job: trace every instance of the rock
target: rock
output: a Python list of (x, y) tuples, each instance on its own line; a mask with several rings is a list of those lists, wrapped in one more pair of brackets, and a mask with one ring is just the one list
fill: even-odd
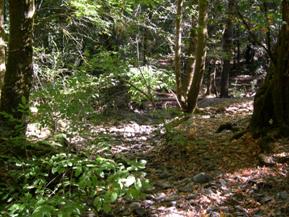
[(136, 209), (135, 208), (134, 212), (137, 216), (142, 217), (143, 217), (147, 216), (147, 212), (146, 209), (145, 209), (141, 207)]
[(155, 183), (155, 185), (162, 189), (167, 189), (172, 187), (170, 183), (162, 181), (158, 181), (160, 182)]
[(192, 192), (193, 191), (194, 183), (189, 183), (184, 186), (179, 187), (178, 190), (181, 192)]
[(281, 191), (283, 192), (278, 193), (278, 197), (283, 200), (289, 200), (289, 194), (285, 191)]
[(273, 197), (267, 196), (262, 198), (261, 199), (262, 204), (263, 203), (267, 203), (273, 200)]
[(272, 156), (268, 156), (264, 154), (259, 154), (258, 156), (259, 162), (260, 160), (261, 165), (270, 166), (274, 166), (275, 164), (275, 162)]
[(170, 196), (164, 199), (163, 201), (166, 202), (170, 202), (175, 201), (179, 199), (179, 196), (177, 195), (174, 195)]
[(131, 210), (135, 210), (141, 207), (141, 203), (137, 202), (132, 202), (129, 206), (129, 207)]
[(178, 206), (177, 205), (177, 201), (171, 201), (170, 205), (174, 207)]
[(130, 204), (129, 207), (137, 216), (142, 217), (146, 216), (147, 212), (146, 213), (146, 208), (145, 210), (142, 206), (141, 208), (141, 203), (137, 202), (134, 202)]
[(225, 124), (220, 125), (216, 132), (216, 133), (220, 133), (225, 130), (236, 132), (238, 129), (236, 126), (236, 124), (229, 123), (225, 123)]
[(169, 170), (165, 169), (163, 170), (159, 173), (159, 177), (162, 179), (165, 179), (171, 176), (171, 174), (167, 171)]
[(198, 184), (204, 184), (210, 182), (212, 179), (212, 177), (203, 172), (201, 173), (200, 173), (196, 175), (193, 177), (193, 181)]
[(145, 200), (144, 202), (144, 206), (147, 207), (149, 207), (153, 205), (154, 203), (154, 201), (152, 200)]
[(156, 201), (160, 201), (164, 200), (167, 196), (165, 193), (159, 193), (155, 198)]
[(227, 186), (227, 182), (223, 179), (220, 179), (219, 181), (222, 187), (223, 187)]

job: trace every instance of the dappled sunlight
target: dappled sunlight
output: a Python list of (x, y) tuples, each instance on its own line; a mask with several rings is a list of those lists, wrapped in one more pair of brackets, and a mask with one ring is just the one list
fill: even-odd
[[(111, 145), (111, 150), (112, 154), (130, 154), (137, 153), (143, 150), (149, 151), (152, 147), (147, 143), (154, 131), (158, 129), (158, 126), (149, 125), (143, 124), (139, 124), (135, 122), (131, 122), (127, 123), (122, 123), (115, 126), (109, 126), (109, 124), (102, 125), (96, 126), (90, 125), (90, 132), (97, 134), (99, 133), (103, 133), (114, 137), (114, 144)], [(148, 147), (144, 149), (144, 145)]]
[(29, 139), (33, 139), (38, 140), (47, 139), (50, 135), (51, 137), (51, 131), (50, 129), (46, 127), (42, 127), (39, 123), (31, 123), (27, 125), (26, 135), (28, 138)]
[[(133, 212), (139, 215), (147, 212), (151, 216), (177, 217), (194, 216), (219, 216), (223, 214), (230, 214), (242, 216), (264, 215), (264, 213), (287, 212), (285, 200), (289, 198), (289, 190), (283, 181), (288, 179), (289, 143), (284, 139), (275, 140), (272, 146), (273, 154), (261, 153), (260, 140), (256, 140), (248, 133), (242, 133), (239, 137), (234, 137), (237, 133), (245, 130), (249, 120), (248, 116), (252, 110), (252, 99), (215, 99), (203, 100), (200, 107), (194, 115), (183, 118), (176, 117), (164, 118), (161, 122), (152, 115), (134, 113), (134, 115), (120, 120), (109, 119), (98, 124), (87, 120), (85, 124), (75, 127), (69, 120), (61, 119), (57, 120), (57, 128), (59, 132), (67, 132), (66, 141), (75, 151), (87, 153), (91, 160), (98, 156), (111, 156), (118, 161), (122, 159), (143, 159), (147, 161), (146, 173), (153, 187), (147, 191), (147, 195), (145, 199), (133, 202), (127, 201), (119, 201), (124, 205), (117, 212), (125, 215)], [(47, 139), (52, 133), (46, 128), (41, 128), (40, 124), (28, 124), (27, 136), (32, 139)], [(139, 120), (141, 116), (147, 116), (145, 120)]]
[[(289, 199), (288, 178), (288, 165), (283, 163), (288, 161), (288, 142), (276, 140), (274, 147), (275, 151), (272, 155), (273, 163), (266, 166), (259, 156), (261, 156), (260, 141), (255, 139), (248, 133), (243, 133), (235, 139), (235, 134), (246, 129), (249, 120), (248, 116), (252, 110), (252, 100), (243, 100), (239, 102), (234, 102), (230, 99), (219, 101), (212, 107), (207, 106), (196, 115), (184, 120), (175, 126), (166, 133), (166, 140), (156, 146), (152, 151), (152, 160), (147, 165), (151, 167), (148, 176), (158, 191), (153, 196), (152, 200), (156, 203), (158, 208), (151, 207), (152, 210), (159, 210), (160, 216), (219, 216), (223, 214), (231, 216), (264, 216), (268, 213), (284, 213), (288, 212), (289, 203), (285, 202)], [(157, 194), (162, 194), (165, 199), (157, 200)], [(222, 107), (222, 112), (216, 113), (214, 112)], [(234, 108), (245, 108), (239, 110)], [(220, 130), (220, 126), (225, 127)]]
[(169, 0), (121, 1), (113, 0), (101, 1), (81, 0), (57, 1), (11, 0), (0, 5), (0, 93), (0, 216), (136, 217), (289, 217), (289, 76), (289, 15), (289, 1), (215, 1), (201, 0), (197, 1)]

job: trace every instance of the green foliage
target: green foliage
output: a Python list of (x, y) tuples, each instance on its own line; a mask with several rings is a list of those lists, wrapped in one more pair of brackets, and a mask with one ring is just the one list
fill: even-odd
[(87, 117), (94, 112), (93, 106), (92, 102), (98, 97), (96, 90), (95, 92), (96, 84), (96, 79), (89, 75), (80, 73), (73, 76), (67, 77), (57, 80), (53, 83), (48, 84), (40, 90), (34, 92), (31, 97), (34, 102), (37, 109), (37, 113), (33, 117), (34, 120), (39, 120), (43, 126), (48, 126), (57, 131), (57, 122), (60, 120), (67, 120), (72, 121), (75, 123), (80, 122), (83, 118)]
[(115, 76), (123, 74), (127, 71), (127, 63), (121, 60), (119, 56), (116, 52), (102, 50), (97, 53), (92, 55), (87, 51), (84, 52), (85, 61), (84, 65), (80, 67), (80, 70), (87, 73), (95, 75), (98, 75), (106, 73), (107, 75), (112, 74), (116, 75)]
[(154, 101), (156, 96), (155, 93), (156, 90), (170, 90), (174, 88), (175, 82), (173, 77), (172, 72), (164, 70), (158, 69), (152, 66), (143, 66), (145, 67), (134, 68), (130, 68), (129, 72), (128, 73), (128, 84), (130, 85), (129, 92), (131, 95), (132, 100), (137, 103), (141, 103), (145, 100), (149, 100), (152, 102)]
[[(267, 1), (268, 0), (254, 1), (250, 2), (242, 0), (238, 4), (241, 12), (250, 26), (254, 34), (258, 35), (261, 39), (261, 40), (265, 38), (265, 34), (269, 31), (269, 27), (272, 35), (276, 37), (276, 35), (280, 26), (281, 21), (282, 23), (281, 14), (279, 8), (281, 4), (281, 0), (277, 0)], [(246, 30), (245, 26), (240, 26), (245, 30)], [(265, 11), (264, 5), (267, 5)], [(274, 38), (270, 39), (274, 40)]]
[(188, 139), (184, 132), (181, 131), (177, 129), (167, 126), (166, 127), (166, 132), (165, 136), (167, 144), (172, 145), (176, 145), (180, 147), (185, 147), (188, 143)]
[[(73, 154), (61, 153), (55, 155), (39, 158), (34, 157), (30, 160), (21, 161), (15, 160), (14, 170), (9, 172), (13, 173), (14, 178), (18, 184), (17, 191), (3, 193), (4, 189), (1, 189), (1, 195), (5, 195), (4, 199), (8, 205), (0, 212), (4, 216), (31, 216), (35, 217), (42, 216), (79, 216), (89, 209), (93, 209), (95, 213), (102, 212), (108, 213), (112, 211), (113, 205), (118, 199), (123, 198), (135, 199), (142, 196), (141, 190), (149, 186), (143, 172), (141, 172), (145, 165), (144, 161), (126, 162), (126, 167), (123, 163), (118, 163), (110, 159), (99, 157), (93, 160)], [(18, 174), (21, 170), (21, 175)]]

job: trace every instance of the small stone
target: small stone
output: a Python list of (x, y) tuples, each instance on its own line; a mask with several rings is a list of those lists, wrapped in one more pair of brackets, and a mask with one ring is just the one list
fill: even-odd
[(280, 192), (278, 196), (279, 196), (280, 199), (284, 200), (288, 200), (289, 198), (289, 194), (285, 191), (281, 191), (283, 192)]
[(156, 202), (157, 201), (162, 201), (163, 200), (168, 196), (164, 193), (161, 193), (159, 194), (155, 197)]
[(171, 206), (176, 207), (177, 203), (176, 201), (171, 201), (170, 204)]
[(137, 202), (132, 202), (129, 206), (130, 209), (134, 211), (135, 210), (141, 207), (141, 203)]
[(171, 174), (166, 170), (165, 170), (161, 172), (159, 176), (161, 179), (165, 179), (171, 176)]
[(129, 207), (132, 211), (133, 212), (138, 216), (141, 217), (146, 216), (146, 208), (145, 210), (142, 206), (141, 208), (141, 203), (137, 202), (132, 202), (129, 206)]
[(194, 176), (193, 179), (194, 182), (200, 184), (204, 184), (210, 182), (212, 179), (212, 177), (203, 172), (201, 173), (200, 173)]
[(193, 191), (194, 183), (189, 183), (184, 186), (178, 188), (179, 191), (182, 192), (192, 192)]
[(222, 187), (224, 187), (228, 184), (227, 183), (224, 179), (220, 179), (219, 181)]
[(177, 195), (174, 195), (170, 196), (164, 199), (163, 201), (168, 202), (170, 202), (175, 201), (179, 199), (179, 196)]
[(273, 198), (269, 196), (265, 196), (267, 197), (263, 197), (261, 200), (262, 203), (266, 203), (273, 200)]
[(264, 154), (259, 154), (258, 157), (259, 160), (262, 165), (270, 166), (274, 166), (275, 164), (275, 162), (272, 156), (268, 156)]
[(134, 212), (137, 216), (142, 217), (143, 217), (147, 216), (147, 212), (146, 209), (145, 209), (141, 207), (136, 209), (135, 208)]
[(155, 185), (161, 188), (162, 189), (167, 189), (172, 187), (170, 183), (164, 182), (162, 181), (160, 181), (155, 184)]
[(149, 207), (153, 205), (154, 203), (154, 201), (152, 200), (145, 200), (144, 202), (144, 206), (147, 207)]

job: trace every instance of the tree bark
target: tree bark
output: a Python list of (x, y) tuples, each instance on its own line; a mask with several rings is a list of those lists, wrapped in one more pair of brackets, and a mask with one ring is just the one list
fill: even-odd
[(210, 60), (207, 74), (207, 87), (206, 94), (207, 96), (212, 95), (212, 94), (217, 95), (216, 80), (216, 72), (217, 70), (216, 61), (217, 60), (214, 59)]
[(194, 72), (194, 75), (192, 83), (189, 89), (188, 95), (186, 112), (190, 113), (193, 112), (196, 106), (198, 96), (202, 82), (204, 74), (205, 68), (206, 50), (205, 49), (206, 45), (207, 33), (207, 24), (208, 14), (207, 16), (208, 1), (206, 0), (199, 0), (199, 13), (198, 24), (197, 39), (196, 56)]
[(181, 60), (182, 48), (181, 50), (182, 44), (182, 19), (183, 13), (182, 15), (183, 0), (177, 0), (177, 4), (176, 23), (176, 30), (175, 49), (175, 69), (176, 89), (176, 94), (181, 107), (182, 107), (183, 110), (186, 106), (185, 105), (185, 101), (181, 79)]
[(183, 92), (185, 95), (187, 97), (190, 86), (191, 86), (194, 75), (195, 63), (195, 56), (197, 40), (197, 34), (195, 26), (196, 24), (196, 20), (194, 16), (195, 15), (192, 15), (191, 22), (190, 40), (189, 45), (187, 57), (188, 55), (188, 57), (182, 78), (182, 82)]
[(1, 112), (8, 114), (15, 120), (14, 123), (7, 123), (7, 119), (1, 118), (2, 125), (7, 126), (10, 124), (9, 128), (12, 130), (20, 123), (25, 125), (25, 112), (21, 111), (21, 104), (28, 102), (29, 98), (32, 80), (33, 72), (32, 56), (33, 52), (32, 43), (33, 16), (35, 11), (34, 0), (9, 0), (9, 10), (10, 30), (8, 46), (8, 55), (7, 66), (1, 98)]
[(4, 0), (0, 0), (0, 90), (2, 89), (3, 85), (5, 72), (6, 70), (5, 52), (6, 44), (4, 26), (4, 22), (5, 4), (4, 6), (5, 1)]
[(222, 43), (223, 51), (223, 69), (221, 74), (220, 95), (221, 98), (229, 97), (229, 90), (228, 92), (229, 86), (229, 76), (231, 69), (231, 62), (233, 54), (232, 53), (232, 47), (233, 27), (232, 20), (234, 15), (235, 1), (236, 0), (229, 0), (228, 3), (227, 10), (227, 14), (225, 28), (223, 35)]
[(278, 40), (272, 55), (274, 57), (272, 60), (271, 65), (264, 84), (257, 93), (255, 97), (254, 106), (254, 110), (250, 125), (250, 128), (254, 134), (261, 135), (269, 130), (273, 128), (277, 130), (280, 135), (285, 136), (289, 136), (289, 0), (282, 0), (282, 15), (283, 23), (281, 29), (279, 33)]

